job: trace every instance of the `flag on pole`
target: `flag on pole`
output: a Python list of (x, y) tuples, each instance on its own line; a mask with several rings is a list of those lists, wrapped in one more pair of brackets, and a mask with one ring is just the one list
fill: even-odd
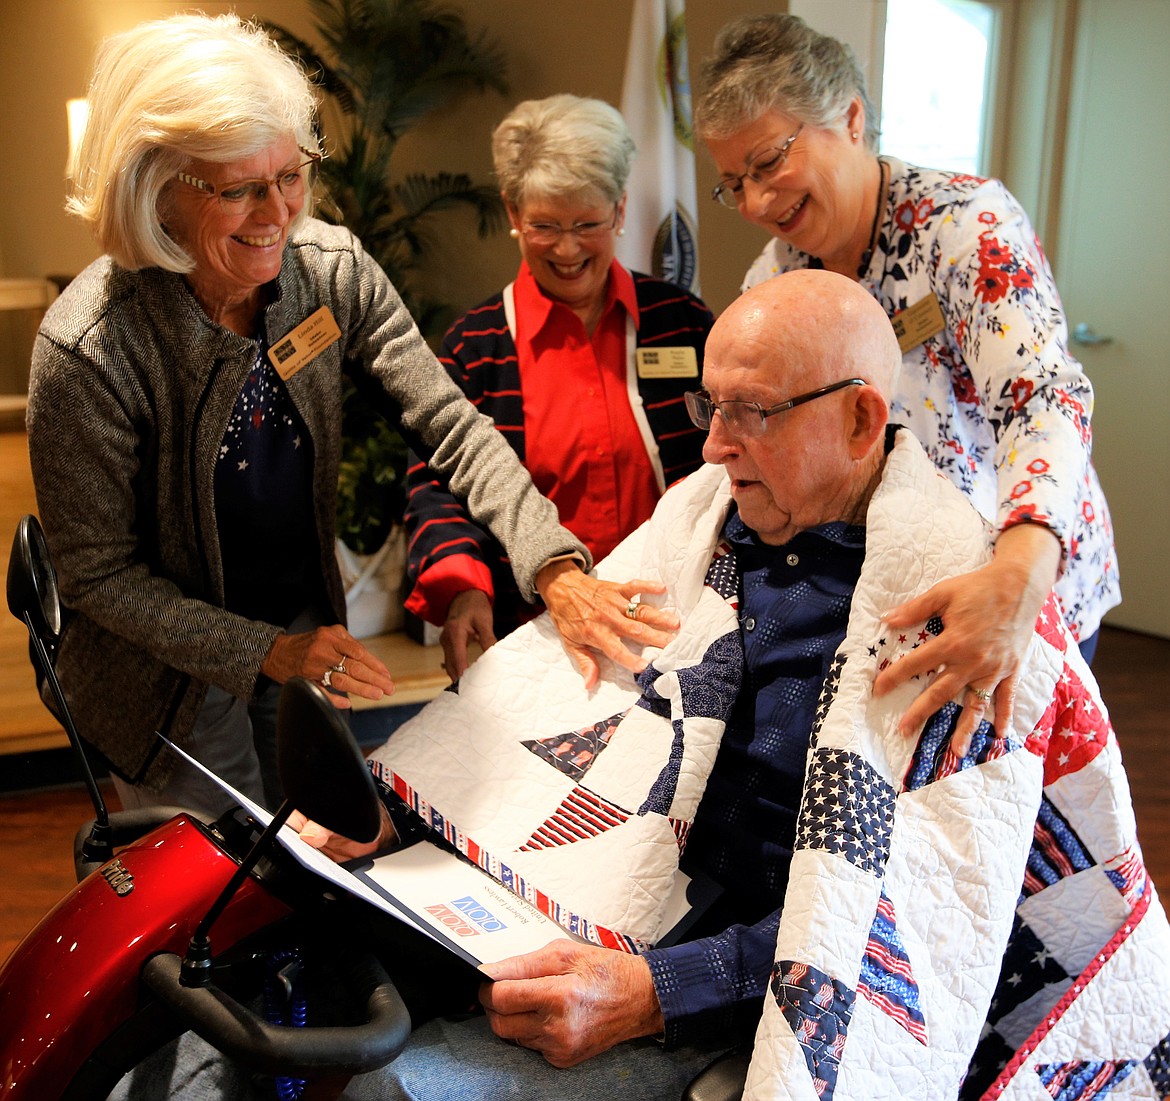
[(620, 108), (637, 148), (629, 183), (624, 235), (616, 252), (623, 265), (664, 278), (698, 293), (698, 272), (694, 151), (684, 0), (635, 0)]

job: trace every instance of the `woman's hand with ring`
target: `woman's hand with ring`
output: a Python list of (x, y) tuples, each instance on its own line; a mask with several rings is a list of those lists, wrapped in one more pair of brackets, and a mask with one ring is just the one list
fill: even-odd
[(546, 565), (537, 576), (536, 584), (567, 651), (576, 662), (588, 689), (593, 689), (600, 677), (599, 653), (634, 673), (642, 672), (647, 663), (626, 645), (627, 640), (641, 647), (665, 647), (681, 624), (675, 613), (638, 602), (638, 594), (658, 594), (666, 591), (660, 582), (636, 579), (622, 584), (595, 579), (586, 574), (572, 560), (558, 560)]
[(890, 627), (907, 627), (938, 615), (945, 629), (884, 670), (875, 679), (874, 692), (879, 698), (915, 677), (938, 671), (902, 716), (899, 726), (904, 735), (916, 736), (933, 713), (953, 699), (962, 705), (950, 747), (957, 756), (965, 756), (980, 723), (989, 718), (1002, 736), (1011, 732), (1017, 676), (1034, 632), (1036, 619), (1055, 581), (1061, 545), (1048, 528), (1026, 523), (1004, 531), (997, 542), (994, 559), (977, 570), (941, 582), (882, 617)]
[(277, 635), (261, 667), (261, 671), (277, 683), (283, 683), (293, 677), (300, 676), (319, 683), (331, 690), (329, 699), (339, 708), (350, 708), (349, 695), (376, 701), (395, 691), (393, 681), (385, 665), (343, 627), (336, 624), (318, 628), (309, 632)]

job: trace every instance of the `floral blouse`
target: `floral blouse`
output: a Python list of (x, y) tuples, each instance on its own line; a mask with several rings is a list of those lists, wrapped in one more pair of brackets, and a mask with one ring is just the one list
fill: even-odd
[[(1045, 524), (1062, 540), (1062, 574), (1056, 588), (1070, 626), (1079, 640), (1095, 632), (1105, 611), (1121, 601), (1108, 507), (1090, 460), (1093, 392), (1088, 378), (1068, 350), (1066, 322), (1053, 276), (1040, 244), (1022, 207), (999, 181), (920, 168), (886, 157), (890, 172), (886, 207), (875, 252), (861, 281), (892, 317), (934, 295), (941, 310), (942, 328), (905, 353), (890, 419), (911, 428), (935, 463), (1000, 530), (1026, 521)], [(743, 290), (784, 271), (819, 263), (775, 237), (748, 270)]]

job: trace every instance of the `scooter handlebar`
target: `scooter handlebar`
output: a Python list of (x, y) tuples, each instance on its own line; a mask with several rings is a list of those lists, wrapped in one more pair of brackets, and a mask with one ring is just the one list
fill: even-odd
[(173, 953), (161, 953), (146, 962), (142, 974), (145, 985), (206, 1041), (233, 1058), (261, 1072), (309, 1079), (370, 1071), (386, 1065), (398, 1055), (410, 1035), (411, 1023), (408, 1011), (381, 964), (367, 953), (349, 963), (351, 989), (366, 1006), (367, 1023), (355, 1026), (291, 1027), (270, 1024), (214, 986), (190, 988), (180, 985), (181, 959)]

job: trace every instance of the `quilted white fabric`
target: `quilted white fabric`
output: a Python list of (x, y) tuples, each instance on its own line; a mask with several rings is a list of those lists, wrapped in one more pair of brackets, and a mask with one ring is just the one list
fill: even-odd
[[(1170, 928), (1142, 862), (1120, 754), (1095, 683), (1051, 602), (1038, 621), (1010, 732), (982, 725), (965, 760), (948, 753), (958, 705), (942, 708), (916, 743), (897, 734), (896, 720), (922, 685), (916, 682), (879, 701), (869, 692), (874, 675), (942, 626), (891, 632), (879, 613), (944, 578), (973, 569), (990, 555), (991, 532), (907, 432), (900, 432), (867, 515), (867, 552), (845, 639), (824, 689), (813, 731), (794, 860), (746, 1093), (755, 1099), (1014, 1098), (1170, 1097)], [(714, 757), (740, 671), (734, 580), (721, 565), (718, 540), (730, 499), (723, 470), (707, 466), (666, 494), (653, 518), (597, 568), (602, 577), (662, 579), (684, 628), (638, 681), (611, 665), (596, 692), (588, 693), (545, 616), (503, 640), (376, 754), (374, 770), (473, 860), (568, 928), (598, 943), (633, 951), (656, 940), (665, 895)]]
[(597, 568), (601, 577), (663, 580), (670, 588), (665, 596), (646, 599), (675, 606), (683, 619), (682, 630), (639, 679), (608, 661), (598, 688), (588, 693), (546, 615), (524, 626), (483, 654), (460, 680), (457, 690), (444, 693), (392, 736), (371, 758), (376, 773), (463, 853), (571, 931), (602, 945), (633, 951), (656, 941), (684, 837), (701, 797), (738, 684), (742, 658), (735, 605), (735, 576), (711, 562), (730, 498), (720, 468), (705, 468), (686, 482), (699, 491), (666, 495), (652, 521), (624, 542)]

